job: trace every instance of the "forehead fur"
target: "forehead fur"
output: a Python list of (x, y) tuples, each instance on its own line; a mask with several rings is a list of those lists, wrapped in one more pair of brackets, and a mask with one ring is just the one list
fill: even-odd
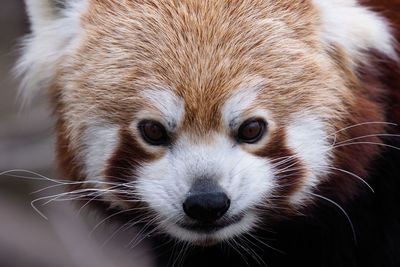
[[(308, 53), (302, 48), (306, 46), (315, 53), (335, 53), (336, 47), (350, 58), (347, 62), (359, 64), (366, 60), (368, 50), (374, 49), (394, 58), (393, 41), (388, 25), (382, 17), (362, 6), (355, 0), (345, 0), (223, 1), (156, 1), (68, 0), (63, 7), (53, 0), (28, 0), (27, 9), (31, 23), (32, 34), (25, 38), (22, 46), (23, 52), (14, 71), (22, 77), (21, 87), (24, 98), (28, 100), (51, 87), (59, 80), (60, 74), (72, 72), (65, 66), (74, 61), (72, 71), (81, 71), (81, 76), (75, 75), (76, 80), (89, 77), (93, 80), (98, 79), (96, 86), (89, 80), (83, 87), (91, 86), (96, 94), (101, 81), (109, 90), (119, 87), (130, 93), (150, 83), (174, 84), (173, 88), (189, 99), (193, 99), (193, 93), (214, 111), (213, 104), (224, 98), (224, 92), (239, 83), (240, 76), (250, 78), (253, 72), (291, 73), (284, 65), (302, 58), (299, 53)], [(187, 110), (194, 111), (200, 108), (197, 103), (194, 107), (188, 105)], [(194, 124), (200, 122), (190, 117), (190, 111), (187, 118)], [(102, 72), (99, 76), (91, 68)], [(125, 68), (124, 78), (119, 77)], [(215, 125), (215, 121), (204, 127)], [(204, 118), (210, 117), (204, 113)]]
[(225, 102), (235, 94), (235, 90), (256, 83), (260, 92), (266, 92), (256, 101), (283, 119), (300, 108), (307, 109), (325, 108), (328, 115), (340, 110), (341, 97), (345, 96), (340, 77), (334, 74), (333, 66), (319, 41), (316, 31), (319, 24), (317, 13), (310, 1), (137, 1), (91, 0), (82, 22), (84, 35), (82, 45), (76, 53), (67, 59), (59, 79), (65, 89), (63, 93), (63, 101), (74, 108), (67, 112), (87, 115), (91, 112), (118, 122), (125, 122), (146, 105), (146, 100), (140, 92), (154, 88), (163, 88), (183, 99), (184, 109), (183, 128), (202, 134), (212, 129), (217, 130), (222, 127), (221, 110)]

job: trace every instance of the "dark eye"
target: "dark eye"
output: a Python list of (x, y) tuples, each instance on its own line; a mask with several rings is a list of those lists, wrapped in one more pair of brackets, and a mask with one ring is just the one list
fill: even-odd
[(145, 141), (152, 145), (167, 145), (169, 141), (169, 138), (165, 129), (161, 124), (155, 121), (142, 121), (144, 122), (140, 122), (139, 127), (141, 133)]
[(237, 136), (238, 140), (238, 141), (246, 143), (254, 143), (260, 140), (263, 135), (265, 129), (266, 123), (266, 122), (261, 119), (252, 119), (245, 121), (239, 128)]

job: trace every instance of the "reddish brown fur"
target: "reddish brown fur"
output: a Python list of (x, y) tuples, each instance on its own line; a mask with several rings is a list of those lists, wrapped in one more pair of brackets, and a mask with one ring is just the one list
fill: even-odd
[[(185, 104), (185, 116), (179, 132), (188, 132), (197, 137), (206, 137), (210, 131), (222, 131), (221, 108), (238, 87), (245, 87), (255, 81), (262, 92), (255, 106), (269, 110), (275, 122), (286, 124), (293, 114), (302, 110), (311, 110), (320, 115), (331, 127), (331, 133), (355, 124), (370, 121), (385, 121), (384, 107), (379, 103), (382, 96), (382, 85), (375, 76), (367, 81), (363, 80), (370, 72), (360, 75), (361, 71), (353, 69), (347, 54), (339, 49), (329, 50), (319, 39), (315, 29), (320, 25), (319, 14), (309, 1), (229, 1), (223, 2), (186, 0), (182, 1), (143, 1), (91, 0), (88, 13), (83, 18), (82, 26), (84, 31), (82, 43), (77, 52), (63, 63), (63, 70), (58, 76), (57, 97), (59, 117), (57, 129), (59, 135), (58, 148), (58, 160), (65, 176), (71, 179), (82, 179), (74, 153), (79, 146), (82, 132), (89, 120), (100, 119), (114, 124), (125, 125), (133, 122), (137, 113), (149, 106), (139, 93), (154, 87), (171, 90), (183, 99)], [(341, 146), (335, 152), (335, 167), (344, 169), (367, 179), (367, 168), (380, 150), (376, 145)], [(110, 163), (107, 176), (127, 176), (119, 169), (154, 159), (144, 148), (138, 150), (139, 145), (124, 132), (123, 141)], [(353, 178), (339, 173), (320, 189), (337, 195), (342, 199), (348, 199), (357, 192), (360, 182)], [(379, 123), (352, 128), (337, 135), (336, 142), (364, 135), (384, 133), (385, 129)], [(284, 128), (270, 147), (254, 154), (270, 158), (294, 155), (284, 144)], [(300, 187), (305, 171), (299, 171), (291, 178), (292, 186), (286, 188), (284, 194), (292, 194)], [(382, 142), (377, 136), (361, 140), (371, 142)], [(392, 109), (393, 118), (400, 118), (399, 110)], [(400, 99), (400, 93), (392, 91), (391, 98)], [(296, 165), (299, 169), (304, 166), (296, 159)], [(280, 181), (287, 184), (288, 178)]]
[[(396, 123), (400, 123), (400, 65), (396, 62), (381, 55), (372, 53), (374, 66), (378, 66), (378, 69), (372, 73), (376, 80), (381, 82), (381, 85), (388, 91), (386, 100), (388, 101), (386, 105), (388, 120)], [(400, 0), (363, 0), (363, 2), (374, 10), (377, 11), (388, 19), (392, 28), (395, 37), (397, 41), (397, 50), (399, 50), (398, 44), (400, 41)]]
[[(345, 125), (352, 125), (357, 123), (370, 122), (379, 122), (400, 123), (400, 74), (399, 64), (383, 55), (374, 51), (370, 51), (370, 63), (361, 65), (356, 71), (356, 73), (347, 73), (346, 76), (351, 78), (350, 86), (357, 94), (354, 104), (347, 108), (353, 112), (346, 117)], [(371, 137), (373, 136), (352, 141), (361, 143), (341, 147), (335, 150), (335, 167), (351, 172), (367, 180), (369, 179), (369, 173), (373, 165), (373, 161), (379, 157), (380, 152), (388, 148), (383, 146), (383, 139), (389, 139), (384, 137)], [(340, 198), (342, 202), (350, 200), (358, 191), (358, 187), (366, 186), (359, 183), (356, 178), (339, 171), (336, 171), (329, 183), (324, 185), (321, 190), (327, 192)], [(370, 0), (365, 2), (376, 10), (379, 11), (389, 19), (393, 28), (396, 39), (399, 40), (400, 19), (399, 15), (400, 7), (400, 2), (396, 1)], [(341, 141), (353, 138), (368, 135), (379, 134), (384, 135), (389, 132), (393, 132), (393, 126), (381, 124), (368, 124), (351, 128), (340, 134), (343, 135), (336, 140)], [(338, 63), (342, 70), (344, 65), (343, 61)], [(357, 76), (355, 80), (353, 76)]]
[(254, 153), (255, 155), (270, 159), (276, 167), (275, 168), (277, 172), (282, 172), (276, 177), (278, 186), (278, 188), (273, 194), (280, 197), (276, 199), (280, 202), (280, 206), (285, 205), (290, 202), (290, 197), (294, 194), (301, 188), (303, 179), (306, 174), (304, 167), (297, 155), (296, 155), (287, 147), (286, 143), (285, 129), (282, 127), (276, 130), (277, 133), (271, 139), (263, 148)]
[[(305, 1), (280, 1), (273, 4), (263, 1), (231, 1), (227, 3), (203, 2), (200, 8), (196, 1), (157, 2), (149, 1), (130, 1), (121, 3), (116, 1), (91, 1), (91, 8), (83, 24), (87, 34), (85, 43), (76, 56), (69, 61), (61, 78), (61, 82), (70, 88), (70, 96), (62, 101), (74, 102), (79, 99), (78, 110), (65, 111), (68, 113), (83, 113), (91, 107), (96, 106), (95, 114), (119, 123), (129, 121), (137, 110), (140, 110), (143, 104), (141, 99), (136, 97), (138, 91), (155, 86), (172, 89), (184, 99), (186, 113), (183, 130), (204, 134), (211, 129), (219, 129), (220, 108), (232, 91), (240, 85), (246, 86), (251, 80), (262, 78), (261, 88), (267, 89), (270, 93), (264, 96), (263, 102), (276, 112), (277, 117), (285, 117), (294, 112), (293, 107), (300, 105), (313, 105), (326, 98), (326, 94), (321, 89), (321, 93), (307, 89), (318, 87), (323, 88), (327, 81), (316, 78), (328, 73), (329, 62), (318, 63), (310, 56), (322, 49), (316, 41), (316, 36), (309, 34), (318, 22), (311, 19), (315, 12), (310, 4)], [(261, 16), (270, 19), (271, 14), (291, 27), (281, 28), (271, 22), (261, 26), (254, 25), (254, 18)], [(287, 35), (287, 47), (281, 44), (274, 34)], [(302, 88), (301, 98), (294, 88)], [(82, 84), (77, 84), (78, 81), (86, 81)], [(288, 16), (293, 13), (299, 17)], [(119, 20), (122, 15), (126, 20)], [(107, 17), (107, 24), (102, 20)]]
[(120, 131), (120, 140), (119, 146), (113, 156), (109, 160), (107, 169), (105, 173), (105, 177), (109, 180), (116, 182), (130, 182), (135, 175), (135, 170), (142, 164), (157, 159), (157, 156), (151, 154), (144, 150), (141, 146), (135, 139), (127, 128), (122, 128)]
[[(55, 130), (57, 134), (56, 152), (56, 156), (58, 163), (58, 168), (61, 176), (73, 181), (84, 181), (86, 177), (85, 176), (82, 170), (82, 167), (79, 163), (79, 161), (76, 156), (76, 152), (71, 145), (70, 135), (67, 130), (68, 126), (62, 114), (57, 110), (62, 110), (64, 109), (59, 99), (58, 93), (53, 93), (53, 99), (54, 105), (57, 117), (57, 122), (55, 126)], [(78, 184), (76, 185), (71, 185), (71, 191), (81, 187), (82, 186)]]

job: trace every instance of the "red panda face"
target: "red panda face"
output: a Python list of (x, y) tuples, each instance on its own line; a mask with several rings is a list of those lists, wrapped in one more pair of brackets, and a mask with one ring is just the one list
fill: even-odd
[[(367, 136), (383, 131), (382, 125), (374, 122), (383, 121), (383, 111), (364, 93), (355, 69), (366, 60), (362, 50), (372, 48), (388, 54), (392, 53), (389, 34), (384, 23), (372, 13), (353, 3), (310, 1), (92, 1), (69, 8), (79, 14), (76, 33), (68, 39), (68, 45), (60, 43), (64, 53), (55, 59), (57, 71), (49, 80), (57, 114), (58, 158), (61, 172), (71, 180), (83, 180), (102, 191), (100, 198), (123, 211), (141, 210), (150, 223), (174, 237), (197, 244), (211, 244), (232, 238), (259, 227), (265, 218), (273, 219), (274, 214), (289, 215), (309, 208), (322, 190), (343, 199), (352, 198), (345, 192), (363, 186), (358, 178), (365, 174), (363, 166), (371, 161), (377, 148), (360, 144), (356, 151), (346, 145), (350, 139), (365, 136), (364, 142), (379, 143), (379, 138)], [(338, 29), (329, 12), (333, 7), (364, 18), (364, 22), (379, 24), (376, 29), (357, 25), (354, 30), (360, 35), (342, 42), (337, 39), (343, 35), (352, 35), (351, 30)], [(383, 42), (375, 43), (373, 34), (381, 34)], [(354, 174), (341, 179), (336, 176), (337, 172)], [(350, 19), (344, 13), (342, 20)]]

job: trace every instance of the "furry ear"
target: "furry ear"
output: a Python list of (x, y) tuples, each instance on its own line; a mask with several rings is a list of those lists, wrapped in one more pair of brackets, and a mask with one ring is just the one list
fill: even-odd
[(25, 3), (27, 8), (27, 12), (30, 19), (31, 27), (32, 31), (36, 31), (52, 22), (52, 21), (56, 20), (61, 7), (59, 5), (57, 0), (26, 0)]
[(320, 10), (322, 17), (321, 37), (326, 42), (328, 46), (340, 47), (351, 57), (352, 61), (356, 64), (366, 59), (365, 54), (368, 50), (375, 50), (386, 55), (392, 59), (397, 60), (397, 56), (394, 47), (395, 41), (391, 33), (390, 27), (385, 19), (367, 8), (361, 5), (355, 0), (312, 0), (316, 7)]
[(57, 71), (57, 67), (60, 60), (63, 56), (67, 55), (69, 50), (76, 44), (79, 36), (80, 28), (80, 16), (85, 8), (86, 0), (70, 0), (66, 1), (54, 0), (25, 0), (27, 11), (31, 25), (31, 33), (22, 40), (22, 54), (17, 63), (14, 70), (17, 76), (21, 77), (20, 94), (24, 102), (28, 102), (35, 96), (48, 89)]

